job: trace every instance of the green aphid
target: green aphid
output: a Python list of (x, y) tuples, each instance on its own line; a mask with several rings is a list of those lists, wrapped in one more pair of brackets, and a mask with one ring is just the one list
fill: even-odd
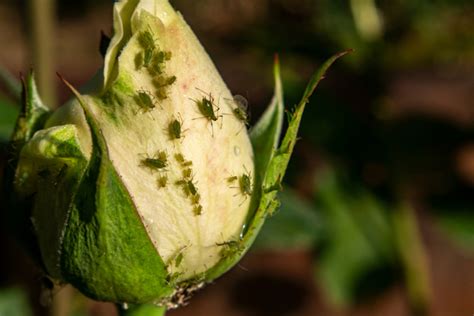
[(175, 118), (174, 117), (168, 125), (168, 133), (171, 140), (175, 140), (180, 139), (183, 137), (183, 133), (184, 131), (182, 130), (183, 120), (180, 118), (177, 119)]
[(158, 187), (158, 188), (162, 189), (160, 188), (165, 188), (167, 186), (168, 182), (168, 177), (164, 176), (160, 176), (162, 177), (159, 177), (157, 181)]
[(152, 57), (153, 57), (148, 68), (150, 74), (154, 76), (162, 74), (165, 62), (165, 61), (169, 61), (171, 58), (171, 52), (155, 51)]
[(195, 194), (197, 195), (192, 196), (191, 201), (193, 205), (198, 205), (200, 201), (200, 197), (201, 198), (200, 194)]
[(150, 48), (145, 48), (143, 55), (143, 62), (142, 66), (146, 67), (146, 68), (150, 67), (150, 65), (152, 61), (154, 54), (154, 49)]
[(251, 182), (250, 175), (246, 174), (243, 174), (243, 175), (239, 177), (239, 186), (240, 190), (243, 195), (251, 196), (252, 194), (252, 187)]
[(197, 190), (193, 182), (191, 181), (193, 180), (188, 180), (187, 183), (188, 188), (192, 196), (193, 194), (193, 196), (197, 195)]
[(250, 196), (252, 195), (252, 191), (251, 176), (249, 173), (245, 173), (238, 177), (234, 176), (227, 178), (227, 183), (232, 183), (238, 180), (238, 187), (237, 187), (242, 195), (246, 196)]
[(195, 216), (198, 216), (202, 214), (202, 212), (203, 209), (201, 205), (196, 205), (195, 207), (194, 205), (193, 212)]
[(175, 153), (175, 158), (178, 163), (180, 163), (182, 167), (189, 167), (193, 165), (192, 161), (187, 161), (181, 153), (177, 153), (176, 155)]
[(135, 95), (134, 99), (137, 104), (144, 112), (148, 112), (154, 109), (156, 106), (154, 102), (152, 97), (149, 92), (142, 90), (144, 91), (140, 91)]
[(183, 173), (183, 177), (184, 179), (188, 179), (191, 178), (192, 174), (192, 169), (188, 168), (187, 168), (185, 169), (184, 169), (182, 173)]
[(174, 155), (175, 158), (178, 163), (183, 164), (185, 162), (185, 158), (184, 157), (181, 153), (178, 153)]
[(166, 168), (168, 165), (168, 160), (166, 152), (162, 151), (158, 151), (156, 155), (152, 157), (148, 157), (141, 160), (141, 166), (153, 170), (158, 170)]
[(180, 265), (184, 257), (183, 253), (181, 252), (180, 252), (174, 261), (174, 264), (175, 268), (178, 268)]
[(183, 179), (175, 182), (175, 184), (181, 186), (186, 196), (195, 196), (198, 194), (197, 189), (194, 183), (190, 180)]
[(183, 273), (184, 272), (175, 272), (173, 273), (168, 275), (167, 279), (167, 283), (171, 285), (173, 285), (177, 282), (178, 278), (180, 278)]
[(211, 121), (217, 121), (218, 119), (216, 113), (219, 109), (218, 107), (216, 111), (214, 109), (214, 104), (212, 96), (208, 98), (204, 97), (200, 100), (195, 101), (198, 107), (199, 112), (203, 115), (203, 117)]
[(184, 161), (182, 164), (183, 167), (189, 167), (193, 165), (192, 161)]
[(159, 76), (153, 80), (153, 83), (156, 88), (161, 88), (169, 86), (176, 82), (177, 79), (176, 76), (171, 76), (167, 77), (161, 76)]
[(249, 117), (247, 110), (248, 112), (248, 102), (243, 96), (239, 95), (235, 95), (233, 98), (234, 102), (238, 105), (232, 110), (235, 117), (246, 125), (248, 125)]
[(243, 251), (244, 251), (245, 247), (244, 246), (240, 240), (238, 241), (233, 240), (225, 242), (221, 243), (219, 243), (216, 245), (222, 247), (220, 251), (220, 256), (223, 258), (227, 258), (234, 255), (239, 254)]
[(168, 98), (168, 95), (166, 89), (164, 87), (160, 87), (162, 88), (159, 88), (155, 91), (156, 95), (159, 100), (164, 100)]
[(147, 30), (140, 33), (138, 37), (138, 41), (142, 47), (142, 48), (147, 49), (155, 49), (155, 40), (151, 32)]
[(248, 119), (248, 115), (246, 111), (238, 107), (237, 107), (233, 109), (233, 113), (236, 118), (240, 121), (247, 125), (249, 124)]

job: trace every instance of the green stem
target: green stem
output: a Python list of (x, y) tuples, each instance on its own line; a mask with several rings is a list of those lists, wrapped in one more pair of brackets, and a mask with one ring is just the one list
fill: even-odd
[(56, 106), (56, 101), (55, 84), (56, 80), (54, 68), (54, 36), (53, 36), (55, 20), (55, 0), (29, 0), (30, 32), (30, 39), (34, 62), (33, 62), (40, 93), (44, 102), (52, 108)]
[(136, 305), (125, 307), (123, 306), (125, 305), (117, 305), (118, 311), (120, 316), (164, 316), (166, 312), (166, 308), (164, 307), (158, 307), (154, 305), (146, 304), (142, 304), (144, 305)]
[(424, 315), (426, 314), (431, 295), (431, 290), (429, 277), (428, 260), (426, 252), (422, 243), (414, 208), (409, 202), (403, 202), (394, 213), (394, 227), (397, 245), (399, 250), (404, 270), (405, 278), (405, 284), (407, 289), (409, 302), (413, 315)]
[(71, 302), (75, 294), (75, 290), (69, 285), (63, 288), (57, 293), (54, 296), (53, 301), (50, 307), (49, 314), (51, 316), (59, 316), (70, 315), (71, 309)]

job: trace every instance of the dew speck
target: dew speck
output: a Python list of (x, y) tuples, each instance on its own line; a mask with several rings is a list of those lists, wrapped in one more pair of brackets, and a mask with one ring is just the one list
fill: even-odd
[(240, 148), (238, 146), (234, 146), (234, 152), (235, 156), (239, 156), (240, 154)]

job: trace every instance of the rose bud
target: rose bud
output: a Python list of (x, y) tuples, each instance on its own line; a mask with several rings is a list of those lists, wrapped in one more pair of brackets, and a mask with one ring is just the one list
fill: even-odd
[(32, 74), (24, 83), (23, 109), (11, 142), (11, 162), (6, 174), (7, 194), (10, 204), (9, 214), (16, 231), (49, 278), (57, 283), (69, 283), (91, 298), (120, 303), (142, 304), (149, 303), (173, 308), (185, 303), (192, 292), (218, 277), (235, 265), (251, 246), (263, 223), (278, 207), (277, 194), (293, 149), (305, 104), (330, 64), (346, 52), (329, 59), (313, 77), (301, 101), (289, 115), (289, 125), (283, 140), (279, 142), (284, 112), (278, 62), (275, 63), (275, 95), (269, 107), (257, 124), (247, 133), (247, 113), (243, 99), (233, 97), (207, 54), (180, 14), (175, 11), (166, 0), (124, 1), (114, 4), (114, 34), (107, 49), (100, 85), (92, 92), (80, 93), (65, 81), (75, 95), (71, 101), (53, 112), (40, 101)]

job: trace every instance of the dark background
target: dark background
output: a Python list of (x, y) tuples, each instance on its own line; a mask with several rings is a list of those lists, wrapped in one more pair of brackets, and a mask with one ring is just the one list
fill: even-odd
[[(173, 315), (397, 315), (472, 315), (474, 311), (474, 9), (472, 1), (426, 0), (373, 1), (369, 0), (206, 0), (194, 1), (176, 0), (171, 3), (181, 11), (208, 51), (232, 92), (248, 98), (253, 123), (263, 111), (273, 94), (272, 68), (273, 54), (280, 54), (287, 108), (297, 103), (311, 74), (326, 58), (339, 51), (352, 48), (356, 51), (336, 63), (312, 98), (302, 123), (299, 141), (285, 181), (281, 210), (267, 224), (252, 252), (232, 271), (197, 294), (189, 306), (169, 313)], [(84, 85), (103, 63), (99, 49), (100, 31), (111, 34), (111, 1), (60, 1), (57, 5), (54, 39), (55, 69), (77, 86)], [(69, 314), (39, 306), (40, 275), (7, 234), (2, 231), (1, 242), (3, 251), (0, 273), (0, 315), (114, 315), (113, 305), (90, 302), (68, 288), (57, 296)], [(4, 1), (0, 3), (0, 65), (16, 77), (28, 71), (34, 62), (30, 50), (31, 35), (26, 1)], [(15, 118), (16, 97), (3, 86), (0, 92), (0, 138), (4, 145)], [(60, 104), (71, 96), (55, 78)]]

